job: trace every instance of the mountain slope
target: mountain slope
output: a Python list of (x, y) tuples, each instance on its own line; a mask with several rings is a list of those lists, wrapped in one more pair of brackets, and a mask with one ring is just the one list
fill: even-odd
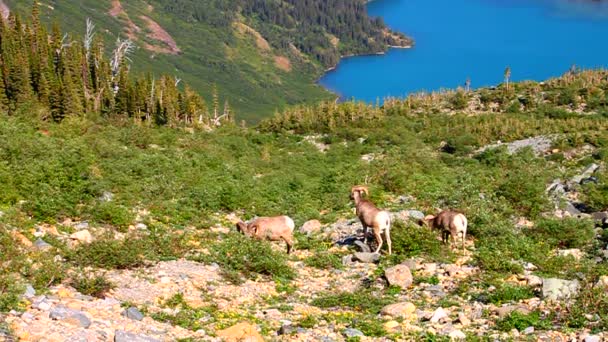
[[(135, 71), (172, 74), (188, 83), (203, 94), (212, 94), (211, 90), (216, 84), (223, 103), (226, 99), (236, 111), (239, 118), (255, 121), (287, 105), (315, 101), (333, 96), (314, 82), (326, 68), (335, 65), (342, 54), (373, 52), (382, 51), (389, 44), (410, 44), (406, 38), (388, 32), (380, 20), (370, 20), (365, 13), (365, 7), (356, 0), (337, 1), (334, 5), (318, 8), (319, 1), (303, 2), (305, 8), (293, 1), (231, 1), (219, 0), (200, 2), (184, 0), (177, 1), (155, 0), (111, 0), (106, 1), (82, 0), (69, 2), (44, 0), (40, 2), (43, 21), (58, 21), (65, 32), (84, 33), (86, 18), (91, 18), (97, 27), (97, 34), (103, 36), (110, 51), (117, 37), (133, 39), (138, 47), (132, 58)], [(4, 0), (10, 9), (25, 16), (29, 14), (32, 1)], [(334, 22), (321, 14), (324, 11), (345, 13), (344, 17), (337, 16)]]

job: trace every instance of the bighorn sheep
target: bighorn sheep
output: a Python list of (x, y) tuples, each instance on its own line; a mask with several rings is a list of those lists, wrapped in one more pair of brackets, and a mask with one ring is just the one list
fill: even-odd
[(468, 222), (466, 218), (462, 213), (447, 210), (441, 212), (435, 216), (433, 215), (428, 215), (423, 219), (419, 220), (419, 225), (425, 225), (433, 229), (440, 229), (442, 234), (442, 242), (447, 243), (450, 235), (451, 235), (453, 244), (456, 245), (456, 236), (461, 235), (462, 239), (462, 248), (464, 253), (467, 226)]
[(371, 202), (362, 198), (362, 192), (369, 196), (369, 191), (367, 187), (363, 186), (354, 186), (351, 190), (350, 198), (354, 201), (356, 209), (356, 213), (363, 227), (365, 237), (363, 242), (367, 244), (367, 233), (368, 227), (372, 227), (374, 235), (378, 243), (378, 246), (375, 253), (379, 252), (383, 244), (381, 233), (384, 232), (388, 247), (388, 254), (392, 255), (392, 243), (390, 237), (390, 216), (388, 212), (380, 210)]
[(248, 236), (261, 240), (266, 240), (275, 241), (284, 240), (287, 245), (287, 253), (290, 253), (294, 244), (293, 233), (295, 226), (294, 222), (289, 216), (278, 216), (274, 217), (260, 217), (247, 224), (241, 221), (236, 224), (237, 231), (238, 231)]

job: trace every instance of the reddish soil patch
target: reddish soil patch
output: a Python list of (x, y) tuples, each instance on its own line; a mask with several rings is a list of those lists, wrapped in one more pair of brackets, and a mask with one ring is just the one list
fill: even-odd
[(10, 10), (8, 6), (3, 2), (5, 1), (0, 0), (0, 13), (4, 19), (8, 18), (9, 14), (10, 14)]
[(152, 51), (163, 53), (173, 54), (175, 55), (181, 53), (181, 51), (177, 45), (177, 44), (170, 34), (156, 22), (150, 18), (143, 15), (139, 17), (146, 22), (147, 28), (151, 33), (147, 36), (152, 39), (160, 42), (164, 44), (164, 46), (158, 46), (149, 44), (145, 44), (145, 48)]
[(275, 66), (280, 69), (284, 71), (289, 72), (292, 70), (291, 62), (290, 61), (287, 57), (281, 56), (275, 56), (274, 60), (275, 62)]

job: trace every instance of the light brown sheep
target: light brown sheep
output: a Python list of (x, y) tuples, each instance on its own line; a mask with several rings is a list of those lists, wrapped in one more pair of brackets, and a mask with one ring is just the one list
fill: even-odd
[(254, 220), (247, 224), (241, 221), (236, 224), (237, 231), (238, 231), (248, 236), (261, 240), (278, 241), (282, 240), (286, 242), (287, 246), (287, 253), (290, 253), (294, 244), (293, 232), (295, 227), (294, 221), (288, 216), (276, 216), (274, 217), (261, 217)]
[(363, 226), (365, 237), (364, 243), (367, 243), (367, 231), (368, 227), (372, 227), (374, 235), (378, 243), (378, 246), (375, 253), (379, 252), (383, 244), (381, 233), (384, 233), (388, 247), (388, 254), (392, 255), (392, 243), (390, 237), (390, 216), (388, 212), (378, 209), (373, 203), (368, 200), (362, 199), (362, 193), (369, 194), (368, 188), (364, 186), (354, 186), (351, 190), (350, 198), (354, 201), (356, 209), (356, 213)]
[(436, 215), (428, 215), (423, 219), (418, 221), (420, 225), (425, 225), (433, 229), (440, 229), (442, 234), (442, 241), (447, 244), (450, 234), (452, 238), (452, 243), (456, 248), (456, 237), (461, 235), (463, 254), (465, 250), (466, 233), (468, 221), (463, 214), (455, 211), (445, 210)]

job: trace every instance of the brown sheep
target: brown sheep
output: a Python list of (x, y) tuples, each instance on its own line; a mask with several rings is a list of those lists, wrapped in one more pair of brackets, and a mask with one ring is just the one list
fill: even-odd
[(452, 238), (452, 244), (456, 246), (456, 237), (460, 235), (462, 238), (462, 248), (464, 254), (467, 226), (468, 222), (466, 218), (462, 213), (447, 210), (441, 212), (435, 216), (433, 215), (428, 215), (423, 219), (418, 221), (420, 225), (425, 225), (433, 229), (440, 229), (442, 234), (442, 241), (447, 244), (450, 234)]
[(368, 200), (362, 199), (362, 193), (369, 194), (368, 188), (364, 186), (354, 186), (351, 190), (350, 198), (354, 201), (356, 209), (356, 213), (362, 224), (365, 236), (364, 243), (367, 243), (367, 231), (368, 227), (372, 227), (374, 235), (378, 243), (378, 246), (375, 253), (379, 252), (383, 244), (381, 234), (384, 232), (388, 247), (388, 254), (392, 255), (392, 243), (390, 237), (390, 216), (388, 212), (378, 209), (373, 203)]
[(294, 221), (289, 216), (278, 216), (274, 217), (260, 217), (247, 224), (241, 221), (236, 224), (237, 231), (238, 231), (248, 236), (261, 240), (278, 241), (282, 240), (286, 242), (287, 246), (287, 253), (290, 254), (294, 244), (293, 232), (295, 227)]

